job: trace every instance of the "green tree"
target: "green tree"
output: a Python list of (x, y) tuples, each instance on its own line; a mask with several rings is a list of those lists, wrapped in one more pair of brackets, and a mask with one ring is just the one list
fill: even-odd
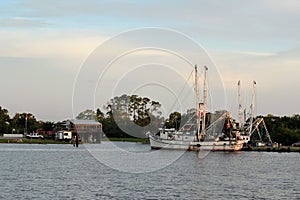
[(111, 98), (105, 107), (104, 107), (107, 112), (106, 115), (105, 120), (103, 120), (103, 129), (105, 134), (109, 136), (112, 135), (117, 135), (120, 137), (125, 137), (129, 134), (135, 137), (145, 137), (145, 132), (155, 126), (157, 130), (160, 125), (156, 126), (156, 124), (160, 124), (161, 113), (159, 109), (161, 105), (157, 101), (152, 101), (147, 97), (141, 97), (137, 95), (133, 95), (129, 96), (125, 94), (124, 95), (115, 97), (112, 100)]
[(40, 122), (42, 125), (42, 129), (45, 131), (50, 131), (54, 129), (55, 128), (55, 124), (53, 122), (47, 121), (45, 122)]
[(14, 117), (12, 118), (11, 123), (14, 130), (18, 133), (23, 133), (27, 132), (27, 133), (36, 131), (42, 127), (42, 123), (37, 121), (34, 115), (30, 113), (16, 113)]
[[(298, 130), (300, 126), (300, 116), (298, 115), (294, 115), (290, 117), (288, 116), (282, 116), (284, 117), (275, 116), (270, 114), (262, 118), (264, 118), (264, 119), (273, 142), (277, 142), (282, 144), (285, 145), (290, 145), (298, 141), (300, 141), (300, 131)], [(258, 116), (261, 117), (263, 116)]]
[(10, 118), (8, 112), (8, 110), (3, 108), (0, 105), (0, 133), (3, 133), (8, 132), (8, 129), (10, 125)]
[(81, 120), (96, 120), (96, 115), (95, 111), (91, 110), (92, 109), (88, 109), (84, 111), (83, 111), (77, 115), (79, 116), (76, 117), (76, 119)]
[(103, 123), (104, 119), (105, 121), (105, 116), (103, 112), (98, 108), (96, 111), (96, 118), (98, 122)]
[(194, 108), (190, 108), (192, 109), (189, 109), (186, 111), (187, 112), (181, 115), (181, 119), (180, 128), (184, 126), (187, 122), (194, 123), (196, 123), (196, 109)]
[(167, 128), (175, 128), (177, 130), (179, 129), (181, 121), (181, 113), (177, 112), (174, 112), (170, 114), (169, 117), (167, 125)]

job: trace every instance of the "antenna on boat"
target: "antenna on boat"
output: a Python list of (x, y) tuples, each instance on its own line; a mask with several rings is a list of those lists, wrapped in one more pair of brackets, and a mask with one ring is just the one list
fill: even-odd
[(242, 106), (241, 91), (241, 83), (239, 79), (238, 84), (238, 98), (239, 106), (238, 110), (239, 120), (240, 125), (239, 123), (239, 129), (241, 130), (243, 126), (244, 121), (243, 120), (243, 113), (244, 115)]
[(251, 134), (252, 130), (253, 123), (254, 111), (254, 107), (256, 92), (256, 82), (257, 81), (253, 80), (253, 87), (252, 102), (250, 108), (251, 109), (250, 120), (250, 131), (249, 131)]
[(202, 135), (205, 136), (206, 132), (206, 110), (207, 98), (207, 94), (206, 81), (207, 83), (206, 78), (208, 68), (205, 65), (204, 67), (204, 76), (203, 91), (203, 112), (202, 127)]
[(200, 110), (199, 105), (199, 83), (198, 78), (199, 80), (198, 75), (198, 68), (196, 64), (195, 67), (195, 92), (196, 108), (196, 116), (197, 132), (197, 140), (199, 140), (199, 136), (200, 124), (200, 117), (199, 108)]

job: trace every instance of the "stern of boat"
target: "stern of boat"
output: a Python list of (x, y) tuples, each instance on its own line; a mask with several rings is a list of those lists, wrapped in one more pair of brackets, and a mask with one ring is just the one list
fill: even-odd
[(236, 145), (235, 143), (234, 151), (239, 151), (243, 148), (244, 140), (237, 140)]

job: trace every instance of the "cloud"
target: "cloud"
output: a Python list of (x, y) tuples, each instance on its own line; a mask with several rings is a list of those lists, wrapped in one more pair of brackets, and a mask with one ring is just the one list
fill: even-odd
[(264, 6), (266, 6), (270, 8), (270, 10), (278, 11), (287, 13), (287, 14), (291, 13), (294, 14), (299, 14), (300, 10), (300, 4), (298, 0), (289, 0), (285, 1), (277, 0), (266, 0), (262, 2), (266, 5)]
[(81, 31), (75, 32), (56, 30), (18, 30), (13, 31), (9, 30), (0, 30), (0, 71), (1, 69), (0, 78), (1, 82), (0, 89), (2, 92), (0, 96), (2, 106), (6, 107), (12, 116), (16, 112), (31, 112), (35, 114), (38, 119), (47, 120), (62, 120), (72, 116), (71, 104), (73, 83), (78, 69), (83, 61), (96, 46), (103, 41), (106, 37), (96, 32), (89, 32)]
[[(296, 42), (300, 40), (298, 23), (300, 20), (300, 7), (298, 1), (294, 0), (290, 0), (286, 2), (269, 0), (241, 1), (237, 0), (225, 1), (169, 1), (97, 1), (93, 0), (83, 1), (48, 1), (28, 0), (17, 4), (20, 9), (19, 16), (43, 20), (51, 24), (60, 26), (61, 29), (63, 24), (67, 27), (74, 25), (82, 27), (84, 26), (94, 26), (93, 28), (99, 29), (104, 26), (108, 29), (120, 31), (126, 29), (134, 28), (144, 26), (155, 26), (173, 28), (189, 34), (197, 40), (209, 40), (208, 45), (216, 40), (222, 41), (228, 40), (226, 48), (233, 50), (231, 46), (236, 45), (236, 49), (246, 47), (250, 47), (251, 51), (263, 50), (268, 51), (274, 49), (277, 51), (281, 48), (288, 48)], [(230, 42), (235, 43), (230, 45)]]
[[(228, 91), (229, 102), (235, 102), (237, 81), (242, 80), (243, 85), (250, 85), (254, 78), (258, 83), (258, 87), (263, 92), (265, 102), (272, 102), (267, 105), (264, 101), (264, 112), (269, 112), (272, 104), (272, 109), (285, 110), (277, 106), (282, 103), (282, 95), (291, 96), (288, 100), (294, 99), (299, 100), (299, 94), (290, 90), (300, 83), (298, 77), (299, 73), (300, 37), (299, 33), (300, 9), (299, 1), (295, 0), (282, 1), (278, 0), (265, 0), (243, 1), (235, 0), (225, 1), (207, 0), (197, 1), (99, 1), (94, 0), (80, 1), (49, 1), (25, 0), (11, 3), (0, 2), (0, 38), (1, 74), (5, 79), (5, 74), (15, 77), (14, 70), (9, 70), (8, 66), (16, 66), (18, 79), (9, 82), (17, 84), (9, 87), (17, 90), (19, 85), (23, 85), (22, 76), (41, 81), (32, 89), (37, 95), (43, 86), (52, 83), (51, 81), (45, 82), (39, 77), (44, 74), (51, 76), (61, 73), (59, 79), (72, 75), (68, 80), (70, 82), (82, 61), (103, 41), (121, 31), (139, 27), (166, 27), (181, 31), (211, 50), (209, 52), (219, 68), (226, 87)], [(49, 90), (62, 85), (69, 85), (63, 89), (59, 88), (56, 92), (68, 100), (73, 85), (60, 80), (53, 87), (48, 87)], [(140, 56), (151, 56), (162, 52), (139, 51)], [(33, 98), (26, 97), (33, 110), (38, 101)], [(6, 103), (17, 96), (6, 96)], [(46, 95), (52, 101), (45, 101), (44, 106), (54, 101)], [(123, 43), (118, 45), (131, 45), (129, 40), (127, 44)], [(104, 53), (109, 54), (115, 53), (111, 50)], [(183, 48), (185, 44), (175, 44)], [(299, 105), (296, 103), (290, 102), (290, 105)], [(3, 89), (8, 92), (10, 88)], [(13, 60), (19, 60), (15, 64)], [(67, 68), (67, 71), (59, 71)], [(294, 111), (290, 108), (289, 112)]]
[(76, 33), (68, 31), (41, 30), (35, 31), (17, 30), (19, 31), (0, 30), (0, 40), (1, 44), (0, 49), (0, 56), (15, 57), (49, 57), (58, 59), (59, 58), (76, 58), (83, 59), (99, 44), (107, 38), (100, 34), (80, 33)]
[(88, 0), (66, 1), (61, 1), (57, 0), (51, 1), (47, 0), (43, 1), (35, 0), (26, 0), (20, 2), (17, 6), (29, 11), (31, 12), (23, 12), (23, 14), (27, 14), (29, 16), (42, 17), (65, 16), (90, 15), (105, 15), (109, 13), (118, 13), (123, 14), (135, 10), (137, 14), (140, 11), (134, 9), (140, 6), (146, 6), (151, 4), (141, 2), (117, 1), (106, 1)]
[(9, 28), (17, 28), (15, 27), (22, 28), (39, 27), (49, 26), (50, 24), (40, 20), (25, 18), (4, 18), (0, 19), (0, 26), (4, 28), (4, 27)]
[[(223, 51), (210, 51), (213, 59), (216, 63), (225, 78), (229, 81), (233, 81), (235, 79), (234, 83), (239, 79), (245, 79), (249, 80), (257, 78), (264, 80), (268, 80), (270, 82), (265, 82), (270, 86), (274, 84), (274, 81), (270, 80), (276, 77), (279, 79), (283, 72), (289, 72), (291, 78), (296, 77), (297, 71), (300, 75), (300, 68), (298, 67), (300, 64), (300, 59), (299, 57), (300, 53), (299, 48), (294, 48), (286, 51), (278, 52), (274, 53), (272, 52), (263, 52)], [(266, 76), (266, 74), (272, 74), (272, 76)]]
[(239, 52), (217, 51), (210, 51), (212, 58), (220, 70), (226, 91), (228, 100), (228, 106), (233, 112), (237, 111), (237, 83), (240, 79), (242, 83), (242, 94), (244, 103), (248, 106), (250, 105), (252, 92), (252, 82), (254, 79), (257, 83), (257, 114), (265, 114), (272, 113), (282, 115), (291, 114), (300, 112), (296, 102), (300, 100), (300, 93), (295, 91), (300, 82), (299, 76), (300, 72), (300, 48), (298, 47), (285, 51), (273, 53), (263, 52)]

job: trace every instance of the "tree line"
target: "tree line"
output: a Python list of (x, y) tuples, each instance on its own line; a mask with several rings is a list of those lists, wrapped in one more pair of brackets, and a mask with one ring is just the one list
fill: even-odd
[(258, 117), (263, 117), (271, 137), (272, 141), (274, 141), (280, 143), (284, 145), (291, 145), (296, 142), (300, 141), (300, 115), (296, 114), (292, 116), (282, 116), (284, 117), (275, 116), (270, 114), (266, 116), (260, 116)]
[(52, 130), (54, 126), (54, 122), (45, 121), (47, 122), (39, 121), (37, 120), (35, 116), (31, 113), (17, 113), (11, 118), (10, 118), (8, 110), (0, 106), (0, 133), (17, 133), (22, 134), (26, 131), (29, 132), (33, 132), (39, 129), (42, 129), (48, 131)]
[[(103, 124), (102, 125), (104, 134), (108, 137), (116, 137), (120, 138), (131, 137), (138, 137), (142, 138), (147, 137), (145, 133), (148, 131), (156, 132), (158, 127), (174, 128), (178, 130), (178, 129), (195, 115), (196, 109), (188, 109), (186, 113), (172, 112), (166, 119), (163, 115), (161, 105), (159, 102), (152, 100), (147, 97), (141, 97), (137, 95), (132, 95), (130, 96), (125, 94), (111, 99), (101, 109), (99, 108), (95, 110), (88, 109), (78, 114), (77, 119), (95, 120)], [(64, 122), (38, 121), (34, 115), (30, 113), (16, 113), (11, 119), (7, 109), (0, 107), (0, 133), (13, 133), (36, 132), (37, 130), (54, 131), (63, 127)], [(266, 116), (257, 116), (257, 118), (263, 117), (273, 142), (277, 142), (286, 145), (290, 145), (296, 142), (300, 141), (300, 115), (296, 114), (292, 116), (283, 116), (283, 117), (271, 115), (270, 114)], [(223, 114), (226, 111), (217, 111), (214, 113), (207, 113), (207, 123)]]
[[(147, 137), (147, 131), (154, 133), (158, 132), (158, 128), (162, 127), (179, 129), (188, 122), (191, 123), (195, 123), (196, 109), (188, 109), (186, 113), (172, 112), (166, 119), (162, 114), (161, 104), (159, 102), (152, 100), (147, 97), (141, 97), (137, 95), (133, 95), (129, 96), (125, 94), (124, 95), (115, 97), (109, 100), (103, 108), (103, 112), (98, 108), (95, 113), (91, 110), (84, 111), (78, 115), (77, 119), (92, 119), (94, 118), (102, 124), (104, 134), (109, 137), (116, 137), (120, 138), (127, 137), (136, 137), (143, 138)], [(207, 123), (208, 125), (213, 118), (218, 118), (227, 111), (218, 111), (215, 113), (207, 113)]]

